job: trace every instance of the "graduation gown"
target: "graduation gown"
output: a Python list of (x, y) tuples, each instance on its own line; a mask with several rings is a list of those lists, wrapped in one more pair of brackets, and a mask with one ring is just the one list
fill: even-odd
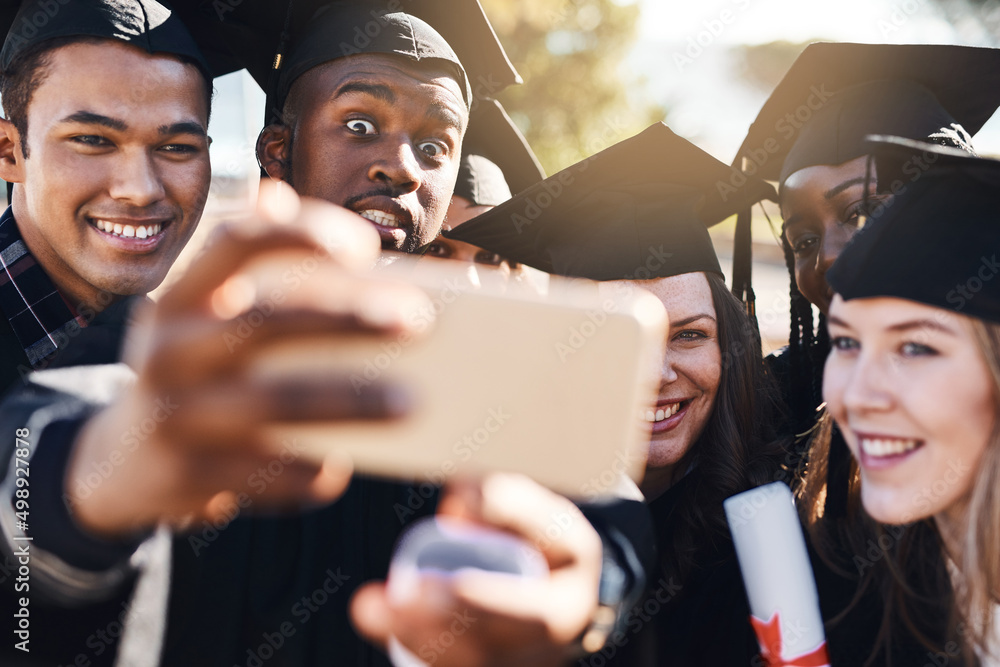
[[(629, 613), (625, 634), (620, 637), (610, 663), (620, 667), (673, 666), (682, 667), (744, 667), (754, 664), (758, 651), (755, 635), (749, 621), (749, 608), (738, 563), (731, 540), (704, 545), (698, 558), (699, 567), (682, 582), (663, 572), (648, 586), (646, 598)], [(699, 472), (696, 468), (648, 505), (653, 517), (657, 547), (662, 554), (671, 550), (676, 506), (685, 489), (699, 482)]]
[(19, 369), (31, 368), (30, 363), (20, 342), (14, 333), (7, 318), (0, 313), (0, 397), (22, 378)]
[[(15, 667), (52, 667), (56, 665), (89, 665), (93, 667), (112, 666), (115, 655), (115, 645), (122, 629), (120, 620), (127, 609), (134, 581), (128, 577), (94, 601), (81, 600), (69, 601), (47, 594), (44, 586), (40, 585), (37, 564), (28, 563), (32, 570), (27, 579), (20, 577), (18, 557), (0, 549), (0, 615), (4, 620), (6, 640), (0, 643), (0, 665)], [(52, 358), (46, 366), (54, 369), (90, 363), (112, 363), (120, 357), (125, 328), (132, 309), (142, 297), (130, 297), (109, 306)], [(31, 508), (29, 518), (40, 517), (47, 509), (41, 500), (45, 495), (59, 502), (61, 475), (46, 474), (47, 458), (33, 459), (30, 469)], [(7, 476), (13, 452), (15, 429), (27, 426), (27, 409), (23, 418), (9, 409), (0, 413), (0, 421), (4, 429), (0, 438), (0, 478)], [(27, 368), (28, 360), (5, 318), (0, 316), (0, 345), (11, 357), (4, 357), (0, 370), (4, 377), (13, 377), (13, 385), (20, 385), (20, 376), (14, 359), (19, 352)], [(30, 641), (26, 646), (31, 652), (20, 651), (15, 645), (20, 639), (10, 634), (12, 619), (22, 597), (29, 599)], [(36, 536), (37, 544), (45, 544), (44, 533)], [(60, 532), (64, 526), (49, 525), (51, 531)], [(40, 525), (29, 522), (30, 530), (41, 529)]]

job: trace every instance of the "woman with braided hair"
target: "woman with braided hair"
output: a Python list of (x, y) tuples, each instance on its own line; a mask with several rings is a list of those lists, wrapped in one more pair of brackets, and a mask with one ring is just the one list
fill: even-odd
[[(1000, 104), (1000, 50), (936, 45), (884, 45), (817, 43), (806, 48), (783, 78), (760, 111), (737, 155), (746, 172), (778, 182), (782, 219), (782, 243), (790, 277), (791, 324), (789, 348), (772, 360), (772, 367), (783, 386), (793, 415), (791, 426), (799, 433), (812, 428), (820, 402), (821, 369), (829, 347), (824, 318), (832, 296), (824, 275), (866, 215), (862, 186), (865, 176), (866, 136), (885, 134), (938, 143), (972, 152), (970, 135), (979, 130)], [(749, 249), (742, 242), (734, 254), (734, 292), (748, 292)], [(812, 305), (820, 312), (816, 322)]]

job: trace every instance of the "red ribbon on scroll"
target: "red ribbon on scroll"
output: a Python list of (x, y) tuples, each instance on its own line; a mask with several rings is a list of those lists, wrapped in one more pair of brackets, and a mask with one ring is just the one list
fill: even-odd
[(776, 611), (773, 616), (766, 622), (751, 615), (750, 620), (757, 636), (761, 651), (761, 655), (765, 662), (766, 667), (828, 667), (830, 663), (825, 642), (815, 649), (807, 653), (794, 657), (786, 659), (782, 656), (782, 640), (779, 615)]

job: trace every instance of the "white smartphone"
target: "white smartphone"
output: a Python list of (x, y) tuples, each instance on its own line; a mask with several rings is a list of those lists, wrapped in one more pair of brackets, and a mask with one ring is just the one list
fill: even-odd
[[(276, 442), (292, 437), (307, 456), (320, 460), (332, 450), (350, 455), (357, 471), (396, 478), (442, 483), (456, 474), (507, 471), (522, 473), (571, 498), (609, 494), (626, 475), (638, 480), (644, 467), (649, 425), (640, 417), (654, 401), (668, 320), (659, 299), (641, 290), (576, 280), (551, 279), (546, 295), (507, 291), (496, 285), (473, 288), (467, 280), (467, 269), (457, 262), (401, 259), (373, 274), (378, 279), (405, 281), (424, 289), (432, 305), (411, 315), (419, 336), (388, 339), (371, 336), (333, 336), (269, 345), (256, 359), (253, 371), (261, 376), (291, 378), (337, 373), (348, 378), (356, 388), (382, 381), (404, 385), (416, 403), (410, 415), (397, 420), (274, 424), (271, 433)], [(328, 281), (337, 279), (317, 268), (296, 289), (294, 300), (309, 304), (310, 292), (329, 298)], [(287, 263), (256, 270), (257, 293), (268, 293), (287, 272)]]

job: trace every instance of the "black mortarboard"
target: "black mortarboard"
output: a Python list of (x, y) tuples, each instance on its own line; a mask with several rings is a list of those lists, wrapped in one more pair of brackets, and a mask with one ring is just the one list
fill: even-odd
[(322, 7), (311, 18), (307, 27), (292, 40), (281, 63), (273, 98), (269, 104), (269, 109), (281, 109), (292, 85), (303, 73), (323, 63), (359, 53), (377, 53), (401, 56), (418, 62), (434, 61), (450, 71), (460, 84), (467, 104), (471, 104), (471, 91), (465, 71), (455, 52), (440, 34), (424, 21), (404, 12), (381, 13), (373, 16), (371, 6), (352, 0), (341, 0)]
[(831, 287), (844, 298), (897, 297), (1000, 323), (1000, 262), (993, 250), (1000, 246), (1000, 161), (974, 157), (958, 150), (900, 138), (878, 137), (873, 149), (880, 190), (896, 191), (894, 198), (874, 212), (862, 229), (854, 236), (825, 276)]
[(566, 169), (525, 190), (507, 202), (450, 231), (445, 236), (490, 250), (510, 259), (550, 273), (601, 280), (658, 278), (699, 271), (722, 273), (707, 229), (744, 207), (765, 198), (776, 199), (774, 188), (757, 178), (746, 178), (740, 187), (732, 187), (735, 171), (673, 132), (660, 122), (640, 133)]
[(827, 273), (827, 282), (844, 298), (897, 297), (1000, 323), (1000, 262), (993, 249), (1000, 248), (1000, 161), (973, 157), (958, 150), (899, 138), (878, 137), (873, 149), (880, 190), (896, 190), (895, 198), (875, 211), (861, 230), (856, 234)]
[[(939, 45), (883, 45), (836, 43), (815, 43), (805, 48), (765, 103), (738, 152), (734, 166), (745, 165), (747, 173), (780, 182), (799, 169), (816, 165), (836, 165), (867, 154), (864, 137), (871, 134), (889, 134), (968, 148), (966, 132), (974, 135), (1000, 106), (1000, 49)], [(749, 213), (739, 216), (734, 257), (734, 290), (749, 293), (750, 259)]]
[(512, 194), (503, 172), (498, 165), (483, 156), (474, 154), (463, 154), (458, 172), (458, 176), (453, 194), (469, 201), (472, 205), (481, 206), (496, 206), (511, 198)]
[(18, 55), (39, 43), (56, 37), (87, 36), (120, 40), (144, 49), (151, 53), (167, 53), (182, 57), (196, 63), (210, 81), (213, 72), (192, 35), (167, 3), (154, 0), (74, 0), (70, 2), (54, 2), (43, 0), (24, 0), (13, 15), (13, 5), (8, 4), (2, 17), (2, 27), (7, 29), (4, 45), (0, 55), (0, 69), (7, 70)]
[[(225, 44), (232, 56), (245, 67), (265, 92), (271, 95), (273, 104), (268, 106), (268, 121), (274, 118), (276, 104), (283, 103), (276, 91), (277, 81), (273, 74), (275, 63), (284, 69), (288, 56), (305, 33), (313, 28), (313, 18), (317, 11), (330, 4), (329, 0), (242, 0), (237, 3), (183, 3), (178, 9), (197, 35), (196, 28), (213, 35), (216, 44)], [(342, 26), (348, 32), (346, 42), (353, 49), (380, 31), (382, 14), (403, 11), (428, 23), (444, 38), (457, 55), (466, 72), (476, 99), (492, 98), (509, 85), (520, 83), (521, 79), (511, 64), (478, 1), (473, 0), (355, 0), (349, 3), (339, 2), (331, 4), (355, 6), (360, 15), (354, 22)], [(339, 41), (332, 46), (340, 47)]]
[(781, 181), (795, 170), (814, 165), (835, 165), (868, 154), (864, 139), (869, 134), (887, 134), (921, 140), (956, 122), (972, 135), (978, 131), (1000, 105), (1000, 49), (944, 45), (883, 45), (836, 43), (817, 43), (807, 46), (766, 101), (737, 154), (737, 159), (747, 158), (753, 165), (747, 170), (765, 179)]
[(545, 176), (543, 169), (521, 133), (498, 102), (494, 100), (476, 100), (471, 111), (468, 129), (463, 142), (463, 158), (454, 193), (477, 204), (494, 206), (505, 201), (515, 194), (541, 181)]

